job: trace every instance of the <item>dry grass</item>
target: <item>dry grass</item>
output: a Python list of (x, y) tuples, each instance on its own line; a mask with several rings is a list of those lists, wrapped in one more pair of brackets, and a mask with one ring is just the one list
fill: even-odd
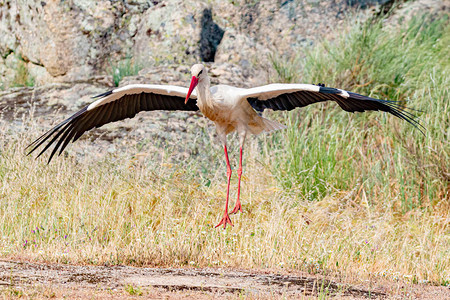
[[(3, 145), (0, 164), (0, 195), (2, 199), (0, 211), (0, 226), (2, 257), (27, 257), (38, 260), (73, 263), (203, 267), (208, 266), (302, 270), (312, 273), (339, 274), (351, 278), (371, 278), (379, 276), (417, 282), (430, 281), (436, 284), (447, 284), (450, 274), (448, 221), (450, 217), (448, 202), (442, 201), (431, 211), (418, 210), (403, 214), (394, 206), (400, 199), (392, 199), (392, 207), (379, 207), (371, 205), (365, 188), (360, 185), (351, 190), (331, 192), (320, 201), (305, 201), (300, 193), (281, 189), (269, 171), (261, 162), (265, 159), (258, 147), (258, 140), (250, 141), (248, 151), (242, 192), (246, 213), (233, 217), (235, 227), (226, 231), (213, 228), (222, 212), (225, 194), (224, 165), (208, 171), (213, 183), (209, 188), (196, 174), (199, 169), (209, 167), (208, 161), (202, 159), (193, 164), (174, 164), (169, 153), (154, 161), (150, 155), (144, 161), (134, 158), (135, 149), (132, 144), (122, 154), (110, 154), (105, 149), (79, 159), (74, 153), (83, 151), (86, 142), (77, 143), (69, 152), (69, 157), (57, 159), (49, 165), (22, 154), (25, 143), (33, 138), (26, 132), (16, 136), (9, 136)], [(213, 151), (221, 154), (220, 147), (216, 146)], [(2, 134), (7, 134), (3, 125)]]
[[(395, 99), (405, 96), (413, 100), (414, 106), (427, 111), (422, 117), (428, 129), (425, 137), (399, 120), (379, 114), (349, 116), (330, 107), (318, 106), (282, 116), (291, 129), (249, 140), (247, 148), (242, 190), (244, 213), (233, 217), (235, 227), (226, 230), (214, 229), (222, 214), (226, 188), (225, 167), (220, 146), (210, 139), (209, 130), (201, 130), (195, 140), (201, 153), (182, 161), (167, 148), (155, 153), (135, 154), (147, 146), (131, 138), (121, 141), (122, 151), (110, 153), (106, 147), (93, 148), (85, 141), (78, 142), (68, 150), (68, 154), (46, 165), (44, 161), (23, 155), (23, 148), (40, 132), (33, 118), (11, 132), (11, 125), (4, 123), (0, 126), (0, 244), (3, 257), (25, 257), (37, 260), (71, 263), (169, 266), (263, 268), (337, 275), (353, 280), (371, 280), (376, 278), (443, 285), (450, 283), (450, 209), (448, 180), (449, 148), (448, 63), (431, 69), (426, 64), (418, 72), (422, 77), (413, 82), (408, 76), (398, 85), (382, 91), (403, 91)], [(347, 77), (335, 70), (337, 84)], [(332, 64), (325, 63), (315, 69), (327, 74), (323, 68)]]

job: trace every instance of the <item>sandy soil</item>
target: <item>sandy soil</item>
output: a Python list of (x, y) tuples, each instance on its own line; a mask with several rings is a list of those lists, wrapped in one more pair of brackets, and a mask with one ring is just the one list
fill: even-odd
[(168, 299), (211, 299), (221, 297), (229, 298), (276, 299), (281, 296), (287, 298), (307, 298), (320, 296), (350, 299), (450, 299), (450, 289), (443, 287), (436, 287), (421, 285), (388, 285), (372, 284), (372, 288), (362, 286), (344, 284), (318, 276), (304, 275), (271, 274), (266, 272), (254, 272), (219, 269), (181, 269), (139, 268), (127, 266), (80, 266), (56, 264), (46, 264), (17, 261), (0, 260), (0, 294), (5, 298), (15, 297), (41, 299), (49, 298), (90, 299), (132, 298), (137, 297), (155, 299), (163, 298)]

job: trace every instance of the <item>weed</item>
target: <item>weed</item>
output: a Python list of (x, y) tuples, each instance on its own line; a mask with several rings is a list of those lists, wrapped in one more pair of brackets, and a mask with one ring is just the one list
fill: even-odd
[(318, 292), (317, 298), (320, 300), (324, 300), (332, 298), (331, 297), (331, 293), (329, 289), (329, 283), (328, 283), (324, 280), (323, 280), (320, 286), (320, 288)]
[(142, 64), (130, 57), (128, 57), (123, 60), (120, 61), (115, 64), (111, 64), (111, 68), (110, 72), (113, 77), (113, 81), (115, 86), (118, 86), (120, 82), (124, 77), (137, 75), (139, 71), (143, 68)]
[(297, 56), (293, 58), (287, 59), (276, 53), (269, 54), (269, 59), (272, 65), (272, 66), (276, 73), (276, 81), (283, 83), (287, 83), (296, 82), (299, 78), (299, 72), (298, 74), (299, 66), (299, 57)]
[(142, 296), (143, 294), (140, 287), (135, 287), (131, 284), (127, 284), (125, 287), (125, 290), (129, 295), (134, 296)]
[(34, 86), (35, 82), (34, 78), (29, 72), (25, 62), (20, 58), (17, 59), (18, 63), (16, 67), (14, 78), (12, 84), (11, 82), (11, 86), (16, 87), (20, 87), (27, 86), (29, 87)]

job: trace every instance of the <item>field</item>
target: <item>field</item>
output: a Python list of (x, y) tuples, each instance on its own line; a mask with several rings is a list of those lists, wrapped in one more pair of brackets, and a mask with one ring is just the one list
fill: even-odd
[[(304, 57), (288, 58), (273, 55), (271, 59), (276, 72), (273, 81), (323, 83), (374, 97), (399, 101), (414, 109), (425, 129), (416, 128), (397, 118), (380, 113), (348, 114), (332, 103), (318, 104), (283, 114), (269, 113), (265, 116), (288, 125), (287, 130), (247, 139), (242, 188), (243, 213), (231, 217), (235, 227), (224, 230), (214, 228), (222, 213), (226, 190), (225, 164), (220, 143), (215, 139), (212, 125), (201, 119), (195, 138), (179, 141), (125, 138), (112, 142), (121, 151), (111, 151), (111, 143), (101, 143), (96, 148), (89, 138), (70, 146), (68, 152), (47, 165), (46, 160), (23, 155), (25, 146), (53, 124), (48, 122), (43, 126), (32, 112), (13, 131), (10, 123), (2, 120), (0, 128), (0, 247), (2, 258), (69, 264), (150, 266), (159, 267), (254, 269), (275, 272), (301, 272), (337, 278), (342, 282), (372, 284), (379, 282), (441, 286), (450, 286), (450, 109), (448, 90), (449, 85), (450, 29), (448, 18), (433, 20), (424, 15), (398, 28), (385, 28), (378, 20), (343, 33), (337, 40), (316, 45)], [(229, 148), (233, 167), (237, 165), (237, 140), (232, 137)], [(232, 188), (234, 192), (237, 181), (233, 172)]]

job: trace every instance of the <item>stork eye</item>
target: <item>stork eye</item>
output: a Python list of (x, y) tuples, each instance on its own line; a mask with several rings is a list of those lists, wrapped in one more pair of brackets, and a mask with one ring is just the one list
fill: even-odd
[(202, 69), (198, 74), (197, 77), (199, 77), (203, 71)]

